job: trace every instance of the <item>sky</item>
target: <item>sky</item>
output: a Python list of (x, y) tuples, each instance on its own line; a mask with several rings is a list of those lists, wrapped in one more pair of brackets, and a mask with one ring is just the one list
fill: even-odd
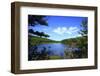
[(48, 22), (48, 26), (43, 25), (45, 26), (41, 25), (37, 25), (33, 27), (29, 27), (31, 28), (35, 31), (43, 32), (51, 36), (47, 39), (50, 39), (58, 41), (65, 39), (73, 38), (81, 36), (79, 33), (79, 32), (82, 27), (80, 26), (82, 21), (82, 20), (87, 19), (89, 18), (85, 17), (81, 17), (67, 16), (46, 16), (47, 22)]

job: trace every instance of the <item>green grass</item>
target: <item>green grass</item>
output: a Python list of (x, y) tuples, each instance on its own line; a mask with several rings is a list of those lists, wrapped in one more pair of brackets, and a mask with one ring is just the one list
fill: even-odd
[(62, 57), (58, 56), (50, 56), (49, 59), (62, 59)]
[(59, 43), (59, 41), (56, 41), (45, 38), (43, 38), (35, 36), (29, 36), (28, 39), (29, 39), (29, 43), (34, 46), (35, 45), (43, 44), (50, 43)]
[(83, 37), (79, 37), (67, 39), (62, 40), (61, 42), (70, 46), (71, 45), (73, 44), (77, 46), (79, 46), (80, 45), (85, 46), (81, 44), (87, 44), (87, 36)]

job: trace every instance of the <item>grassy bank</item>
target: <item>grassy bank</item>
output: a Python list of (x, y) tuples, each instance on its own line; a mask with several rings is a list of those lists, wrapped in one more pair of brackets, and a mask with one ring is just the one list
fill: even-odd
[(67, 39), (65, 39), (61, 41), (63, 44), (66, 44), (70, 46), (80, 47), (78, 46), (82, 47), (86, 45), (87, 43), (87, 36), (83, 36), (85, 37), (79, 37)]
[(43, 38), (35, 36), (30, 36), (28, 37), (30, 45), (34, 46), (35, 45), (43, 44), (50, 43), (59, 43), (61, 41), (56, 41), (45, 38)]
[(88, 45), (87, 40), (88, 42), (87, 37), (88, 36), (83, 36), (85, 37), (80, 37), (67, 39), (60, 41), (64, 44), (69, 45), (69, 47), (74, 48), (79, 48), (81, 50), (79, 51), (71, 51), (70, 49), (70, 52), (66, 52), (69, 50), (65, 50), (65, 54), (67, 58), (87, 58), (88, 56)]
[(62, 57), (58, 56), (54, 55), (56, 56), (49, 56), (49, 59), (64, 59)]

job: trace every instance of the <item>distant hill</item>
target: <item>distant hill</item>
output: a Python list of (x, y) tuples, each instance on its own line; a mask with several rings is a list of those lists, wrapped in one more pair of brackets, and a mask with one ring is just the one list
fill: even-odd
[[(74, 38), (66, 39), (59, 41), (57, 41), (46, 38), (35, 36), (30, 36), (29, 34), (28, 39), (30, 40), (28, 40), (31, 45), (35, 45), (49, 43), (62, 43), (68, 45), (74, 45), (72, 44), (77, 45), (78, 45), (78, 46), (82, 44), (88, 44), (87, 43), (87, 36), (82, 37), (78, 37)], [(82, 45), (82, 46), (83, 46), (84, 45)]]
[(29, 41), (28, 39), (28, 41), (32, 44), (30, 45), (34, 45), (46, 43), (57, 43), (59, 41), (56, 41), (49, 39), (41, 37), (35, 36), (28, 36)]
[(74, 44), (79, 46), (79, 45), (83, 44), (87, 44), (87, 36), (83, 36), (85, 37), (79, 37), (67, 39), (62, 40), (61, 42), (65, 44), (70, 45)]

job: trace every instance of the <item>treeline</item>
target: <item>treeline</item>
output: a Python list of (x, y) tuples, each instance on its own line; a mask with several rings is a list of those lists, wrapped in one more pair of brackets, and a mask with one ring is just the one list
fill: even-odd
[(28, 40), (30, 45), (32, 46), (41, 44), (50, 43), (58, 43), (58, 41), (51, 40), (46, 38), (42, 38), (35, 36), (30, 36), (29, 34), (28, 39), (30, 40)]
[(30, 33), (37, 36), (42, 37), (51, 37), (49, 35), (44, 33), (45, 32), (34, 31), (33, 29), (29, 29), (29, 33)]
[(46, 19), (46, 16), (42, 15), (28, 15), (28, 26), (33, 26), (33, 27), (37, 25), (43, 25), (48, 26), (48, 23)]
[(87, 46), (87, 42), (88, 38), (87, 36), (84, 36), (75, 38), (65, 39), (61, 41), (61, 42), (67, 45), (71, 46), (75, 47), (73, 46), (81, 48), (84, 46)]
[(67, 39), (65, 39), (61, 41), (62, 43), (71, 45), (73, 43), (77, 43), (75, 44), (86, 42), (87, 38), (87, 36), (83, 36), (85, 37), (79, 37)]

